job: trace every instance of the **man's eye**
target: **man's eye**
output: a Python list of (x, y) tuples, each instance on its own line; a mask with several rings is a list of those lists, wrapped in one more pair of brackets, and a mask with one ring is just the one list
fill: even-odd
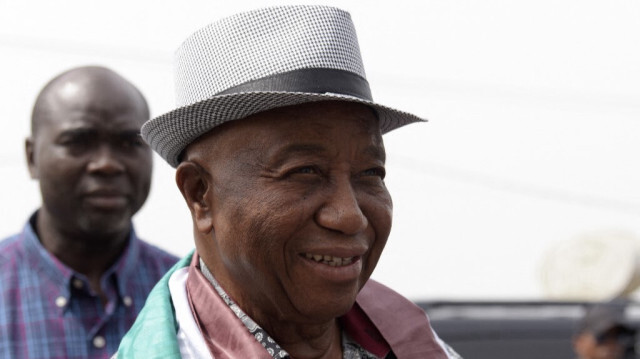
[(119, 144), (121, 148), (129, 149), (145, 145), (145, 143), (140, 136), (133, 136), (131, 137), (125, 138), (121, 140)]
[(90, 145), (91, 141), (86, 137), (70, 137), (72, 138), (67, 138), (61, 141), (61, 145), (68, 147), (76, 148), (79, 147), (85, 147)]
[(317, 169), (315, 167), (311, 166), (306, 166), (302, 167), (299, 167), (292, 171), (292, 173), (303, 174), (313, 174), (318, 173)]
[(381, 178), (382, 179), (384, 179), (386, 175), (386, 172), (384, 168), (377, 167), (375, 168), (371, 168), (364, 171), (363, 174), (365, 176), (377, 176)]

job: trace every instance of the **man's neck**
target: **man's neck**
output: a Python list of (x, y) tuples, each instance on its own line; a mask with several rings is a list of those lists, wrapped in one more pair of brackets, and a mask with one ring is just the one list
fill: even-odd
[(86, 276), (89, 280), (93, 290), (98, 293), (103, 293), (100, 284), (100, 279), (102, 275), (119, 257), (128, 242), (129, 232), (116, 235), (93, 234), (67, 230), (56, 225), (54, 221), (45, 211), (39, 210), (34, 225), (35, 230), (41, 243), (46, 250), (71, 269)]
[(328, 326), (323, 325), (311, 326), (307, 325), (301, 326), (291, 325), (283, 326), (281, 322), (276, 328), (265, 324), (265, 330), (271, 334), (282, 347), (290, 354), (291, 358), (342, 359), (342, 351), (341, 330), (336, 319)]
[[(234, 300), (232, 300), (244, 313), (256, 323), (283, 349), (293, 358), (342, 359), (342, 340), (341, 329), (336, 318), (333, 318), (326, 322), (317, 324), (303, 323), (292, 323), (282, 319), (276, 314), (258, 311), (255, 307), (243, 306)], [(217, 291), (221, 288), (226, 293), (202, 259), (200, 260), (201, 272), (211, 283)], [(218, 292), (223, 298), (227, 295)]]

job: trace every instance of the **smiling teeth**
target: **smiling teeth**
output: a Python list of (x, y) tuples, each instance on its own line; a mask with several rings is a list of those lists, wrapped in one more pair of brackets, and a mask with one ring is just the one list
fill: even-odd
[(316, 261), (316, 262), (325, 264), (331, 266), (345, 266), (351, 264), (353, 261), (353, 257), (343, 258), (326, 255), (313, 254), (305, 253), (306, 258)]

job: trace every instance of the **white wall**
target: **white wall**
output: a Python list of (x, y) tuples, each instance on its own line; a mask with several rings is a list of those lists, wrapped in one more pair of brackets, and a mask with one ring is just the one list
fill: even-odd
[[(394, 226), (385, 254), (373, 276), (414, 299), (536, 299), (544, 296), (537, 277), (542, 256), (550, 246), (586, 232), (603, 229), (622, 229), (640, 234), (640, 166), (636, 159), (640, 151), (640, 3), (636, 1), (437, 1), (352, 1), (313, 1), (340, 6), (352, 12), (375, 100), (427, 117), (431, 122), (404, 127), (387, 135), (388, 185), (395, 201)], [(138, 85), (147, 96), (154, 116), (173, 109), (172, 53), (188, 34), (219, 17), (280, 1), (122, 1), (0, 1), (0, 179), (0, 238), (18, 231), (39, 202), (38, 185), (28, 178), (23, 152), (32, 103), (41, 86), (59, 72), (78, 65), (101, 64), (113, 68)], [(190, 217), (173, 182), (173, 170), (156, 156), (152, 194), (135, 221), (141, 236), (179, 255), (192, 248)]]

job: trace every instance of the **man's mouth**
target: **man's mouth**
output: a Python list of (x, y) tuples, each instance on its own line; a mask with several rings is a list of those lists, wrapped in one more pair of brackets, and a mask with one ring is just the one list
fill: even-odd
[(86, 194), (84, 198), (87, 204), (93, 207), (108, 210), (117, 209), (121, 209), (127, 206), (128, 202), (128, 198), (125, 194), (115, 191), (94, 191)]
[(346, 266), (351, 264), (357, 257), (348, 257), (344, 258), (327, 255), (305, 253), (304, 256), (308, 259), (312, 260), (316, 262), (328, 265), (334, 267)]

